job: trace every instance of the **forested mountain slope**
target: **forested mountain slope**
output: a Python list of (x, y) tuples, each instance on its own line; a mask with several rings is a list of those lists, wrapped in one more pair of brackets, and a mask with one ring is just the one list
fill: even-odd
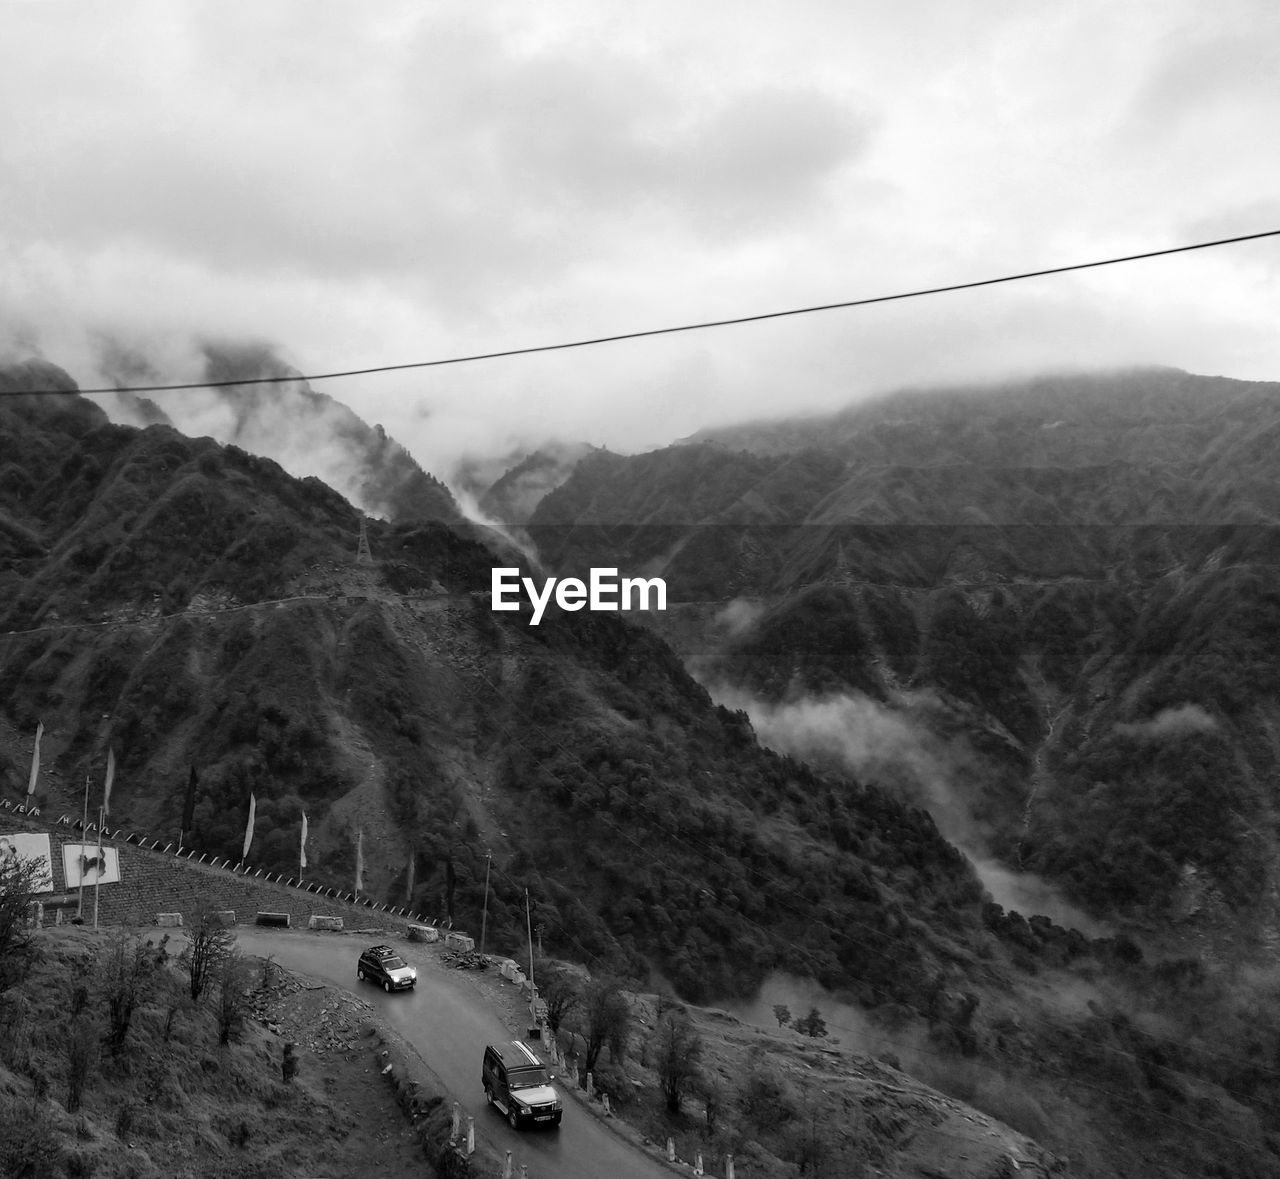
[(665, 577), (677, 608), (652, 622), (683, 651), (705, 682), (750, 693), (767, 704), (843, 694), (870, 698), (980, 758), (984, 768), (956, 785), (1004, 864), (1046, 874), (1097, 915), (1122, 918), (1153, 931), (1241, 935), (1257, 948), (1280, 937), (1275, 874), (1280, 705), (1280, 532), (1280, 385), (1153, 370), (1040, 379), (1004, 387), (902, 392), (831, 415), (707, 431), (688, 444), (634, 457), (595, 453), (537, 507), (528, 527), (552, 567), (565, 571), (615, 563)]
[[(192, 766), (199, 776), (191, 844), (239, 859), (251, 792), (258, 813), (249, 863), (294, 871), (302, 812), (309, 816), (308, 877), (349, 888), (361, 836), (365, 891), (476, 928), (488, 852), (495, 868), (486, 924), (491, 946), (520, 944), (526, 887), (548, 952), (704, 1000), (746, 996), (778, 970), (819, 980), (860, 1012), (867, 1026), (837, 1030), (845, 1042), (892, 1053), (919, 1074), (1072, 1157), (1079, 1175), (1173, 1176), (1273, 1174), (1280, 1036), (1270, 985), (1193, 958), (1148, 962), (1131, 939), (1084, 935), (989, 904), (971, 866), (919, 806), (869, 782), (761, 749), (743, 713), (717, 706), (658, 635), (612, 616), (550, 612), (541, 624), (490, 609), (489, 572), (497, 558), (476, 536), (435, 521), (368, 525), (373, 562), (356, 561), (360, 514), (322, 482), (290, 478), (276, 463), (156, 424), (143, 431), (111, 424), (59, 371), (41, 365), (4, 373), (0, 392), (44, 384), (64, 394), (0, 398), (0, 790), (21, 797), (37, 721), (45, 724), (37, 802), (51, 813), (79, 814), (86, 773), (96, 802), (108, 743), (118, 757), (109, 823), (176, 836)], [(1000, 598), (952, 585), (938, 603), (843, 582), (782, 595), (712, 652), (727, 676), (781, 699), (798, 684), (855, 686), (885, 702), (923, 668), (940, 683), (941, 714), (999, 768), (991, 781), (1013, 791), (1044, 723), (1043, 695), (1080, 679), (1076, 627), (1129, 627), (1123, 602), (1073, 604), (1030, 680)], [(686, 478), (666, 455), (691, 502), (701, 489), (732, 505), (720, 453), (696, 447), (702, 468)], [(1190, 613), (1170, 636), (1203, 631), (1206, 619)], [(1130, 643), (1128, 659), (1167, 658)]]
[[(903, 938), (909, 914), (946, 940), (957, 922), (980, 928), (980, 891), (968, 867), (923, 813), (847, 780), (826, 779), (758, 747), (741, 717), (715, 707), (660, 639), (614, 618), (563, 614), (532, 628), (524, 617), (490, 611), (491, 551), (437, 523), (370, 529), (377, 565), (356, 565), (357, 513), (318, 480), (293, 480), (271, 462), (157, 425), (142, 431), (110, 424), (92, 404), (72, 395), (0, 400), (0, 501), (10, 545), (0, 569), (1, 703), (13, 736), (44, 724), (47, 805), (77, 812), (84, 772), (98, 772), (108, 740), (118, 753), (112, 821), (155, 831), (177, 831), (190, 766), (199, 774), (193, 841), (204, 850), (238, 857), (250, 792), (257, 804), (256, 863), (289, 868), (303, 809), (314, 830), (309, 872), (341, 884), (352, 869), (356, 829), (365, 829), (371, 890), (471, 923), (478, 914), (485, 851), (493, 846), (506, 872), (489, 915), (498, 930), (517, 925), (518, 884), (530, 884), (549, 939), (570, 938), (582, 952), (638, 970), (651, 961), (686, 995), (745, 992), (779, 959), (801, 953), (804, 969), (835, 986), (864, 977), (909, 1002), (925, 988), (939, 952), (927, 939)], [(833, 944), (821, 923), (799, 928), (780, 902), (802, 898), (865, 930), (858, 943)], [(20, 787), (26, 761), (11, 740), (3, 772), (9, 791)]]

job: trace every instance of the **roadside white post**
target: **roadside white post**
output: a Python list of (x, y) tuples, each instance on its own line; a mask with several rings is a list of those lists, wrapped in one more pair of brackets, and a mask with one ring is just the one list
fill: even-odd
[(675, 1145), (673, 1137), (668, 1137), (667, 1142), (667, 1160), (670, 1162), (674, 1162), (676, 1158), (676, 1154)]
[(704, 1175), (703, 1162), (701, 1153), (700, 1152), (695, 1155), (696, 1159), (694, 1171), (694, 1176), (700, 1176)]
[(735, 1172), (733, 1154), (726, 1155), (726, 1164), (725, 1179), (735, 1179)]
[(474, 1119), (470, 1114), (467, 1118), (467, 1125), (466, 1146), (465, 1153), (469, 1157), (475, 1152), (475, 1138)]
[(612, 1114), (609, 1097), (607, 1093), (602, 1093), (601, 1097), (603, 1106), (603, 1112), (606, 1117), (612, 1116)]
[(528, 1169), (527, 1164), (521, 1164), (521, 1174), (520, 1179), (529, 1179), (528, 1174)]
[(592, 1100), (594, 1097), (594, 1080), (592, 1071), (588, 1071), (586, 1075), (586, 1091), (588, 1100)]
[(509, 1149), (505, 1155), (505, 1159), (502, 1174), (502, 1179), (513, 1179), (513, 1162), (512, 1153)]
[(449, 1140), (450, 1144), (454, 1143), (458, 1140), (461, 1130), (461, 1108), (459, 1103), (455, 1101), (453, 1107), (451, 1128)]

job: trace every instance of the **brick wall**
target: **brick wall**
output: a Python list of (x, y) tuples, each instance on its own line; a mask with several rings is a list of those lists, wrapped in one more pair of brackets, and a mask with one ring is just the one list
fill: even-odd
[[(289, 882), (270, 874), (235, 870), (229, 862), (201, 862), (201, 858), (137, 835), (103, 828), (102, 846), (116, 848), (120, 869), (120, 882), (99, 886), (98, 919), (100, 924), (151, 925), (160, 912), (180, 912), (186, 920), (201, 905), (217, 910), (234, 910), (238, 924), (253, 924), (259, 911), (289, 914), (291, 925), (305, 927), (311, 915), (342, 917), (347, 928), (394, 922), (427, 924), (421, 916), (401, 908), (365, 902), (339, 890)], [(80, 822), (64, 816), (49, 821), (38, 812), (0, 800), (0, 832), (47, 833), (50, 837), (54, 892), (37, 897), (46, 905), (46, 920), (52, 920), (49, 908), (76, 911), (79, 889), (67, 889), (61, 848), (66, 844), (97, 843), (98, 831), (92, 823), (82, 835)], [(86, 920), (93, 920), (95, 887), (85, 885), (83, 913)]]

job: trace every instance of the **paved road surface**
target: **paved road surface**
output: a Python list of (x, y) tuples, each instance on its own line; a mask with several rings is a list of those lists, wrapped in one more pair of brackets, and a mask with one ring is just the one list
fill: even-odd
[(247, 953), (273, 957), (278, 964), (308, 973), (352, 991), (370, 1002), (384, 1019), (413, 1045), (475, 1120), (477, 1138), (494, 1147), (500, 1158), (510, 1149), (519, 1175), (519, 1163), (528, 1163), (529, 1179), (671, 1179), (672, 1171), (629, 1145), (570, 1097), (564, 1097), (564, 1120), (559, 1130), (513, 1131), (497, 1110), (486, 1106), (479, 1077), (484, 1044), (512, 1037), (503, 1020), (460, 979), (431, 967), (421, 969), (417, 989), (388, 996), (375, 986), (356, 982), (356, 961), (365, 943), (348, 936), (236, 927), (237, 943)]

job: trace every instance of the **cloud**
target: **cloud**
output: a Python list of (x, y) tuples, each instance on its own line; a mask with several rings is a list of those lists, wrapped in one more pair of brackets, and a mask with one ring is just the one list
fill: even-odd
[(731, 601), (715, 614), (714, 624), (724, 628), (731, 638), (747, 631), (766, 611), (765, 603), (739, 598)]
[(903, 712), (882, 706), (866, 697), (853, 693), (814, 698), (807, 697), (773, 705), (764, 703), (746, 693), (719, 687), (713, 693), (724, 706), (746, 711), (762, 743), (781, 752), (848, 772), (861, 779), (880, 784), (913, 804), (929, 809), (945, 836), (960, 843), (976, 834), (967, 808), (948, 783), (948, 763), (960, 756)]
[[(1058, 6), (916, 0), (874, 11), (817, 0), (783, 11), (764, 3), (624, 6), (611, 0), (429, 5), (393, 0), (374, 8), (285, 0), (264, 6), (122, 0), (110, 6), (0, 5), (0, 318), (83, 382), (94, 376), (94, 334), (143, 340), (167, 377), (200, 337), (267, 339), (303, 373), (457, 356), (866, 297), (1171, 244), (1202, 223), (1252, 229), (1280, 197), (1280, 161), (1237, 144), (1265, 142), (1280, 100), (1255, 68), (1280, 38), (1258, 4), (1229, 4), (1209, 22), (1191, 0)], [(978, 292), (472, 366), (356, 378), (318, 386), (401, 439), (424, 465), (442, 474), (464, 454), (503, 454), (521, 439), (564, 438), (631, 452), (733, 419), (834, 406), (887, 388), (1084, 365), (1154, 363), (1260, 379), (1280, 374), (1280, 350), (1267, 309), (1280, 249), (1261, 243), (1211, 259), (1195, 256)], [(1176, 97), (1200, 64), (1207, 70), (1194, 103)]]
[(1116, 724), (1114, 728), (1117, 733), (1148, 740), (1161, 740), (1190, 733), (1202, 733), (1218, 731), (1219, 727), (1217, 720), (1198, 705), (1188, 703), (1160, 710), (1148, 721)]
[(1066, 900), (1055, 886), (1034, 874), (1013, 871), (996, 860), (988, 847), (988, 829), (974, 818), (967, 782), (981, 781), (983, 765), (963, 741), (940, 738), (913, 710), (930, 708), (934, 698), (927, 693), (902, 694), (891, 707), (854, 693), (796, 699), (773, 706), (739, 690), (715, 685), (711, 694), (723, 706), (746, 711), (762, 744), (814, 764), (848, 773), (859, 780), (880, 786), (902, 800), (929, 811), (943, 836), (965, 852), (981, 882), (996, 902), (1029, 916), (1038, 914), (1096, 937), (1106, 930)]
[(1008, 910), (1027, 915), (1044, 915), (1063, 928), (1075, 928), (1090, 937), (1107, 937), (1111, 931), (1065, 899), (1059, 889), (1034, 873), (1014, 871), (992, 859), (966, 848), (976, 873), (993, 900)]

